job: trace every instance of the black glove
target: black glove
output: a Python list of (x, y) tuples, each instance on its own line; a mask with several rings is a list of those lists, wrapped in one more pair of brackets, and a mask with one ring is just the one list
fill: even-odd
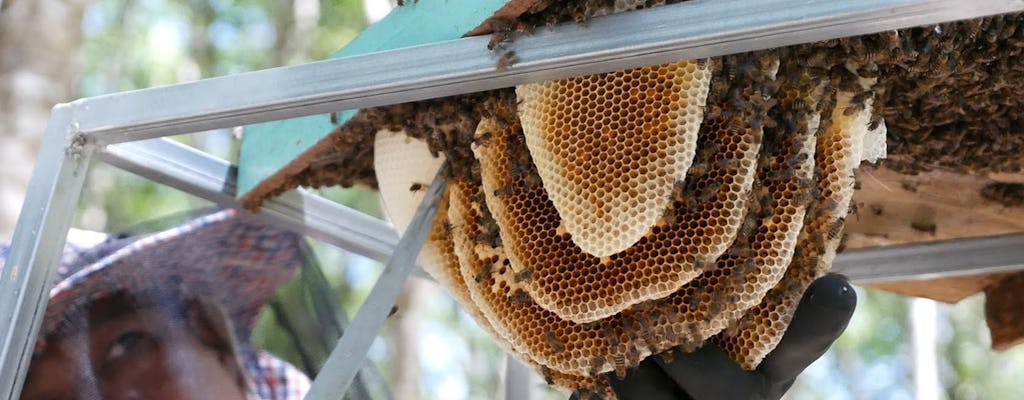
[(843, 276), (833, 274), (817, 279), (806, 291), (785, 334), (778, 346), (766, 357), (755, 371), (743, 370), (716, 346), (707, 345), (687, 355), (675, 350), (670, 364), (659, 356), (648, 357), (637, 367), (628, 371), (626, 377), (620, 381), (612, 372), (605, 376), (620, 400), (694, 399), (752, 399), (775, 400), (781, 398), (801, 372), (824, 353), (846, 328), (856, 306), (856, 293)]

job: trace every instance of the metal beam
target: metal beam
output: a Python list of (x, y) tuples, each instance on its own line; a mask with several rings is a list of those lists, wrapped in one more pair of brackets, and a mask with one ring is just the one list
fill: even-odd
[[(834, 262), (834, 271), (845, 274), (858, 284), (913, 279), (1024, 270), (1024, 234), (846, 251), (839, 255)], [(139, 175), (229, 207), (240, 207), (235, 195), (233, 165), (167, 138), (110, 145), (96, 155), (98, 159)], [(398, 236), (390, 224), (307, 192), (299, 190), (271, 199), (265, 204), (262, 212), (277, 223), (327, 243), (384, 262), (393, 254), (398, 244)]]
[(833, 271), (846, 275), (853, 281), (861, 284), (891, 281), (918, 280), (1024, 270), (1024, 233), (987, 237), (961, 239), (848, 251), (839, 255), (833, 265)]
[(52, 111), (42, 144), (36, 168), (30, 181), (28, 192), (16, 226), (6, 264), (0, 272), (0, 353), (0, 399), (18, 400), (34, 347), (35, 339), (40, 328), (48, 301), (48, 295), (83, 185), (93, 151), (90, 146), (83, 146), (84, 141), (71, 130), (72, 108), (61, 104)]
[[(239, 208), (240, 204), (236, 198), (235, 167), (227, 162), (177, 142), (163, 138), (136, 142), (129, 142), (108, 146), (97, 154), (97, 158), (119, 168), (167, 185), (227, 207)], [(271, 220), (287, 228), (341, 248), (385, 263), (396, 248), (399, 239), (392, 226), (383, 221), (321, 197), (298, 189), (266, 201), (260, 212)]]
[(398, 298), (413, 267), (422, 247), (426, 240), (435, 216), (440, 206), (445, 184), (442, 172), (438, 173), (417, 210), (411, 223), (402, 237), (395, 252), (385, 267), (367, 298), (359, 308), (351, 324), (356, 329), (351, 329), (341, 338), (312, 385), (305, 399), (314, 400), (342, 399), (352, 381), (362, 366), (370, 347)]
[(733, 1), (694, 1), (596, 18), (586, 25), (568, 24), (517, 39), (513, 46), (518, 60), (511, 68), (496, 70), (496, 56), (486, 49), (487, 37), (473, 37), (389, 51), (222, 77), (194, 82), (88, 98), (74, 102), (77, 128), (99, 145), (318, 114), (449, 96), (577, 75), (597, 73), (685, 59), (694, 59), (855, 35), (1024, 10), (1024, 0), (874, 0), (852, 1), (816, 0), (737, 0)]

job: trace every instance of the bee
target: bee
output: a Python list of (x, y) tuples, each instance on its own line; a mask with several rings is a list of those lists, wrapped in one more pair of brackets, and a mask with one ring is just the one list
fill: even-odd
[(934, 235), (937, 229), (937, 227), (935, 223), (931, 221), (911, 221), (911, 227), (916, 230), (921, 232), (928, 233)]
[(620, 352), (616, 351), (612, 356), (613, 360), (615, 375), (620, 379), (624, 379), (626, 376), (626, 362), (625, 355)]
[(863, 104), (865, 104), (867, 100), (875, 97), (874, 91), (870, 90), (863, 90), (854, 95), (851, 99), (851, 102), (860, 105), (863, 109)]
[(490, 280), (492, 274), (495, 261), (490, 261), (488, 262), (483, 262), (481, 266), (480, 271), (474, 278), (477, 283), (481, 283), (485, 281)]
[(704, 260), (702, 259), (694, 261), (694, 266), (698, 271), (707, 272), (713, 270), (717, 266), (717, 262), (713, 260)]
[(485, 146), (490, 143), (493, 138), (493, 133), (488, 131), (487, 132), (483, 132), (473, 138), (473, 144), (480, 146)]
[(884, 117), (879, 113), (875, 112), (877, 113), (872, 113), (871, 117), (868, 123), (867, 127), (869, 131), (876, 131), (884, 121)]
[(591, 359), (590, 372), (590, 376), (597, 376), (606, 362), (605, 356), (601, 355), (596, 355)]
[(687, 303), (687, 307), (689, 312), (694, 312), (698, 310), (700, 306), (701, 302), (701, 296), (699, 292), (695, 291), (689, 294), (689, 297)]
[(719, 194), (719, 190), (722, 184), (720, 182), (710, 185), (702, 192), (696, 197), (696, 202), (700, 204), (706, 204), (714, 201), (718, 199)]
[(712, 299), (709, 304), (709, 309), (704, 315), (704, 322), (709, 324), (717, 317), (719, 317), (724, 308), (724, 303), (718, 299)]
[(855, 114), (864, 110), (863, 104), (852, 104), (843, 109), (843, 115), (849, 117), (854, 115)]
[(699, 330), (699, 326), (695, 323), (687, 324), (688, 336), (686, 339), (686, 343), (680, 345), (684, 352), (691, 352), (701, 345), (701, 340), (696, 338), (701, 337)]
[(522, 179), (532, 175), (533, 169), (531, 164), (524, 162), (513, 162), (510, 168), (510, 174), (513, 178)]
[(492, 33), (487, 45), (488, 50), (502, 49), (506, 43), (510, 41), (511, 35), (510, 31), (496, 31)]
[(698, 197), (691, 194), (687, 194), (684, 198), (682, 202), (686, 209), (685, 211), (689, 213), (694, 213), (698, 211), (703, 203), (698, 199)]
[(724, 157), (716, 160), (716, 168), (724, 170), (732, 170), (740, 168), (742, 165), (741, 160), (734, 159), (732, 158)]
[(756, 220), (748, 219), (742, 223), (737, 234), (737, 238), (748, 238), (752, 235), (757, 231), (757, 225)]
[[(734, 244), (728, 251), (729, 256), (736, 258), (742, 259), (746, 259), (751, 257), (754, 254), (747, 244)], [(753, 225), (751, 224), (744, 224), (747, 225)]]
[(813, 190), (799, 190), (794, 198), (794, 202), (799, 205), (806, 205), (813, 201), (816, 197)]
[(803, 164), (809, 158), (809, 154), (805, 152), (799, 152), (788, 159), (787, 159), (786, 163), (789, 167), (794, 168), (798, 167), (798, 166)]
[(529, 302), (531, 298), (530, 298), (529, 294), (522, 290), (518, 290), (508, 297), (509, 303), (516, 304), (523, 304)]
[(834, 240), (840, 235), (845, 224), (845, 217), (840, 217), (833, 222), (829, 227), (827, 231), (827, 236), (829, 240)]
[(821, 202), (821, 209), (827, 213), (832, 213), (836, 211), (839, 207), (839, 202), (833, 198), (829, 198)]
[(559, 340), (555, 337), (554, 332), (548, 331), (544, 337), (545, 341), (549, 347), (557, 353), (562, 353), (565, 349), (565, 345)]
[(515, 51), (507, 51), (502, 54), (498, 59), (496, 66), (496, 71), (504, 71), (510, 68), (514, 63), (518, 61)]
[(542, 186), (543, 182), (538, 174), (528, 174), (521, 177), (522, 186), (527, 189), (531, 190)]
[(552, 374), (550, 368), (544, 365), (541, 365), (541, 373), (545, 381), (548, 385), (553, 385), (554, 383), (553, 379), (552, 378)]
[(514, 279), (515, 282), (518, 283), (529, 280), (532, 276), (532, 270), (528, 269), (525, 269), (515, 274)]
[(672, 227), (676, 226), (681, 219), (676, 210), (671, 203), (666, 209), (662, 216), (663, 220), (667, 226)]
[[(675, 354), (676, 348), (671, 348), (658, 354), (659, 356), (664, 363), (669, 364), (674, 363), (675, 358)], [(678, 341), (672, 341), (673, 344)]]
[(440, 236), (443, 241), (447, 241), (451, 239), (452, 229), (453, 231), (453, 226), (447, 219), (442, 223)]
[(626, 353), (626, 360), (631, 366), (635, 366), (639, 364), (641, 360), (639, 351), (635, 345), (630, 345), (632, 346), (628, 346)]
[(513, 195), (515, 192), (515, 186), (512, 184), (508, 184), (497, 189), (492, 192), (495, 197), (504, 197)]
[(474, 237), (474, 242), (488, 245), (494, 248), (498, 247), (502, 244), (499, 230), (495, 229), (491, 229), (484, 232), (477, 233)]
[(613, 328), (609, 327), (602, 328), (602, 333), (604, 337), (608, 342), (609, 346), (613, 348), (619, 346), (620, 342), (619, 336), (616, 333)]
[[(692, 164), (687, 172), (687, 176), (691, 176), (695, 178), (703, 177), (707, 174), (709, 170), (707, 162), (698, 162)], [(679, 181), (676, 183), (677, 187), (684, 181)]]

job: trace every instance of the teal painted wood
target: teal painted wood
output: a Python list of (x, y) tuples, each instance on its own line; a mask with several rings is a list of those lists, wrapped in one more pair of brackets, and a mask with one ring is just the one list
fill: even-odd
[[(455, 39), (476, 27), (496, 11), (506, 4), (506, 0), (408, 0), (406, 6), (396, 8), (383, 19), (367, 28), (349, 44), (334, 54), (331, 58), (343, 57)], [(313, 116), (246, 126), (240, 149), (238, 176), (238, 197), (242, 197), (262, 182), (276, 173), (328, 135), (336, 126), (328, 115)], [(338, 113), (337, 125), (343, 124), (356, 113), (352, 110)]]

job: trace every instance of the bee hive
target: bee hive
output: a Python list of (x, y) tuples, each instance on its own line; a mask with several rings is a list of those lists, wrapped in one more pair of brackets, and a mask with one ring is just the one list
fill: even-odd
[[(378, 176), (366, 175), (374, 144), (363, 135), (381, 130), (401, 131), (428, 144), (424, 154), (444, 155), (450, 171), (446, 203), (436, 222), (421, 263), (499, 344), (559, 386), (610, 396), (600, 374), (622, 373), (648, 356), (678, 347), (689, 351), (711, 339), (744, 367), (752, 370), (778, 343), (806, 286), (829, 269), (838, 249), (855, 184), (853, 175), (860, 162), (885, 156), (887, 127), (890, 156), (896, 169), (925, 170), (942, 164), (970, 172), (1019, 169), (1019, 147), (989, 148), (994, 157), (984, 158), (971, 145), (986, 137), (1007, 137), (998, 143), (1018, 144), (1023, 109), (1014, 93), (1023, 89), (1019, 14), (880, 34), (521, 86), (516, 88), (366, 110), (333, 137), (335, 148), (319, 157), (290, 184), (381, 183), (382, 194), (392, 167), (376, 166)], [(515, 24), (538, 25), (659, 3), (609, 1), (551, 3), (528, 12), (505, 31), (519, 31)], [(415, 165), (405, 157), (390, 157), (393, 163)], [(952, 156), (970, 161), (958, 166)]]

